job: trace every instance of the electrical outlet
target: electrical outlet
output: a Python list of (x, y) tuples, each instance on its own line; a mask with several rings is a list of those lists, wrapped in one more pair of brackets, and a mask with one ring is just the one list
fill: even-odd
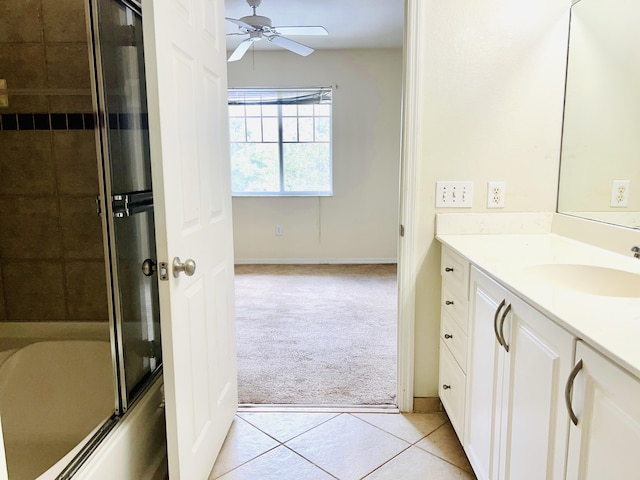
[(613, 180), (612, 184), (611, 199), (611, 207), (627, 207), (628, 205), (629, 194), (630, 184), (630, 180)]
[(438, 181), (436, 184), (436, 207), (467, 208), (472, 207), (473, 195), (473, 181)]
[(275, 228), (275, 235), (277, 236), (281, 236), (283, 233), (281, 225), (276, 225)]
[(501, 181), (489, 181), (487, 189), (487, 208), (504, 208), (505, 204), (505, 193), (506, 189), (505, 182)]

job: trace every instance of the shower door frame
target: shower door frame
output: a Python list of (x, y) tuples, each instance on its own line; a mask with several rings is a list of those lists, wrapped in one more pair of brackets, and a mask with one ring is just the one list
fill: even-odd
[[(109, 323), (113, 370), (114, 374), (115, 415), (120, 416), (129, 410), (133, 404), (147, 389), (162, 372), (161, 361), (140, 384), (132, 395), (128, 390), (125, 369), (125, 335), (123, 324), (119, 282), (116, 267), (117, 260), (115, 215), (111, 200), (113, 193), (111, 174), (109, 169), (111, 158), (108, 130), (106, 83), (103, 68), (99, 22), (99, 9), (98, 0), (86, 0), (86, 18), (89, 35), (89, 51), (91, 66), (91, 85), (94, 110), (97, 114), (95, 131), (99, 173), (100, 195), (97, 200), (103, 226), (103, 239), (106, 263), (105, 267), (109, 300)], [(142, 20), (142, 4), (134, 0), (110, 0), (131, 10), (138, 18)]]

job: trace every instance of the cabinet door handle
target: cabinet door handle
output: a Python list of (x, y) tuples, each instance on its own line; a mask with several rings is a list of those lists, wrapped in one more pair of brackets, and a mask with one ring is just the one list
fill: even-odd
[(443, 384), (442, 387), (444, 390), (447, 390), (451, 388), (451, 386), (446, 384)]
[(445, 272), (453, 272), (454, 270), (454, 268), (452, 267), (446, 267), (445, 270)]
[(498, 320), (499, 314), (501, 310), (504, 306), (506, 302), (506, 298), (505, 300), (504, 298), (497, 308), (494, 317), (494, 332), (497, 340), (500, 345), (502, 346), (503, 344), (498, 332)]
[(453, 338), (453, 335), (449, 334), (445, 334), (444, 337), (445, 339), (449, 339)]
[(453, 305), (454, 303), (453, 301), (447, 300), (445, 302), (446, 305)]
[(509, 304), (506, 308), (501, 317), (499, 329), (499, 334), (502, 340), (501, 343), (507, 352), (509, 352), (509, 345), (508, 345), (504, 336), (504, 324), (506, 317), (510, 311), (513, 305)]
[(570, 373), (565, 387), (565, 404), (572, 422), (577, 426), (578, 424), (578, 419), (573, 410), (572, 405), (572, 394), (573, 384), (575, 379), (577, 375), (583, 367), (583, 362), (581, 358), (578, 363), (574, 367)]

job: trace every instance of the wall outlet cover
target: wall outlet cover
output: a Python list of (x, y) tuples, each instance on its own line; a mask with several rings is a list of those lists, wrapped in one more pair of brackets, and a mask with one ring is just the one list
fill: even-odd
[(487, 208), (504, 208), (505, 204), (505, 198), (506, 186), (505, 182), (501, 181), (489, 181), (487, 188)]
[(612, 185), (611, 196), (611, 200), (610, 207), (627, 207), (628, 205), (629, 198), (630, 180), (613, 180)]

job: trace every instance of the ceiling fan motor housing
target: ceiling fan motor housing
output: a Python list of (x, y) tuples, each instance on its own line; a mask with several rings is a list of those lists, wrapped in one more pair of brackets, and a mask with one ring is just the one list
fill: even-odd
[(246, 16), (239, 19), (239, 20), (252, 26), (257, 29), (262, 29), (263, 27), (267, 27), (271, 28), (272, 24), (271, 19), (267, 17), (256, 15), (249, 15), (251, 16)]

